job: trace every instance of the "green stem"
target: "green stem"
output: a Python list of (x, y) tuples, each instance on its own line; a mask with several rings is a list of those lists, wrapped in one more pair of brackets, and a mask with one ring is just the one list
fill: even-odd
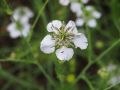
[(115, 42), (107, 49), (99, 56), (97, 57), (95, 61), (91, 62), (94, 63), (100, 60), (106, 55), (114, 48), (119, 44), (120, 44), (120, 39), (117, 39), (119, 40), (115, 40), (117, 41)]
[(56, 86), (54, 82), (53, 81), (45, 71), (43, 67), (38, 63), (36, 63), (36, 64), (41, 71), (43, 73), (50, 83), (52, 85), (55, 87)]
[(0, 62), (17, 62), (21, 63), (32, 64), (36, 65), (39, 69), (44, 75), (50, 83), (51, 85), (55, 86), (55, 83), (53, 81), (46, 72), (42, 66), (43, 65), (40, 65), (36, 60), (32, 61), (34, 60), (21, 60), (17, 59), (19, 60), (15, 59), (16, 60), (10, 59), (0, 59)]
[(101, 52), (100, 56), (97, 57), (96, 60), (93, 61), (89, 63), (88, 64), (78, 76), (76, 79), (74, 84), (78, 82), (79, 80), (85, 73), (89, 68), (89, 67), (100, 60), (106, 55), (114, 48), (120, 43), (120, 39), (117, 39), (119, 40), (115, 40), (117, 41), (115, 42), (107, 49), (102, 53)]
[(15, 82), (23, 86), (29, 88), (27, 87), (32, 88), (39, 90), (39, 87), (38, 86), (25, 81), (18, 78), (12, 75), (1, 68), (0, 69), (0, 75), (3, 77), (8, 78), (6, 79), (12, 82)]
[(120, 82), (117, 83), (112, 85), (104, 89), (105, 90), (109, 90), (117, 85), (119, 85), (120, 83)]
[(91, 34), (91, 30), (89, 30), (87, 26), (86, 26), (88, 37), (88, 59), (90, 63), (92, 60), (92, 54), (93, 56), (92, 47), (92, 43), (91, 39), (92, 41)]
[(11, 9), (7, 3), (6, 0), (3, 0), (3, 2), (7, 10), (6, 9), (6, 13), (11, 15), (12, 14), (12, 10)]
[(30, 41), (32, 37), (33, 30), (35, 27), (35, 26), (39, 19), (42, 13), (42, 12), (46, 6), (49, 0), (46, 0), (46, 1), (43, 6), (40, 10), (34, 22), (33, 21), (33, 26), (32, 24), (30, 35), (28, 41)]
[(89, 79), (84, 76), (81, 78), (84, 79), (88, 85), (90, 89), (91, 90), (95, 90), (92, 84)]

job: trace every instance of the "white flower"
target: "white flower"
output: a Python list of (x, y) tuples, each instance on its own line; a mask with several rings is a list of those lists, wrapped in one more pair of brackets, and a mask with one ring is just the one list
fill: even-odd
[[(78, 2), (72, 2), (70, 8), (73, 13), (75, 13), (77, 18), (75, 22), (76, 22), (76, 26), (80, 27), (79, 26), (81, 27), (82, 26), (85, 24), (92, 28), (95, 28), (97, 26), (97, 22), (96, 19), (99, 19), (101, 17), (101, 13), (97, 11), (96, 11), (94, 7), (89, 5), (87, 6), (85, 6)], [(82, 0), (83, 2), (87, 2), (89, 0)]]
[(28, 20), (34, 16), (33, 12), (28, 8), (26, 7), (19, 7), (15, 9), (13, 13), (13, 18), (15, 21), (28, 22)]
[(70, 0), (59, 0), (59, 3), (64, 6), (67, 6), (70, 2)]
[(78, 47), (81, 49), (86, 49), (88, 45), (87, 40), (87, 39), (84, 34), (80, 33), (78, 33), (78, 31), (74, 22), (73, 21), (69, 21), (67, 25), (65, 27), (65, 24), (58, 20), (53, 20), (52, 22), (48, 23), (47, 27), (47, 31), (51, 33), (52, 34), (48, 34), (47, 37), (46, 35), (40, 44), (40, 47), (41, 51), (47, 54), (53, 53), (55, 50), (55, 48), (57, 48), (56, 53), (57, 58), (60, 60), (66, 61), (70, 60), (73, 56), (74, 53), (72, 48), (69, 47), (74, 47), (75, 45), (76, 49)]
[(88, 5), (89, 6), (86, 6), (85, 10), (86, 8), (86, 10), (90, 15), (91, 16), (94, 18), (99, 19), (101, 17), (101, 13), (95, 10), (96, 9), (92, 6)]
[(8, 25), (7, 30), (9, 33), (11, 38), (16, 38), (20, 36), (27, 37), (29, 33), (30, 28), (30, 24), (29, 23), (25, 23), (21, 22), (23, 23), (19, 22), (12, 22), (12, 23)]

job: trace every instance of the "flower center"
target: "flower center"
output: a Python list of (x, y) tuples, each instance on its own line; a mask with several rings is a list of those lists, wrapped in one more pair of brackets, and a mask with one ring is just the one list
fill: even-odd
[(23, 29), (23, 25), (18, 21), (16, 21), (16, 28), (21, 31)]
[(65, 27), (63, 26), (59, 29), (59, 33), (58, 34), (54, 33), (53, 34), (53, 38), (56, 42), (56, 45), (59, 46), (66, 46), (67, 47), (72, 45), (72, 41), (74, 34), (73, 34), (69, 32), (68, 31), (70, 30), (65, 30)]

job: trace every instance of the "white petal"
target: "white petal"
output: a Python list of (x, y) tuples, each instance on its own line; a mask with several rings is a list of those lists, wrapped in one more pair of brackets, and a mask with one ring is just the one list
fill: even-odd
[(74, 52), (72, 48), (62, 47), (61, 48), (56, 50), (56, 55), (59, 60), (67, 61), (71, 59), (73, 56)]
[(76, 26), (83, 26), (84, 22), (85, 21), (81, 18), (77, 18), (76, 21)]
[(94, 10), (94, 7), (89, 5), (87, 7), (86, 5), (86, 10), (91, 12), (92, 11)]
[(28, 18), (32, 18), (34, 16), (33, 12), (29, 9), (30, 8), (24, 7), (24, 11), (27, 13), (25, 13)]
[(82, 0), (82, 3), (86, 4), (86, 2), (87, 4), (89, 0)]
[(53, 40), (52, 36), (48, 35), (46, 35), (42, 41), (40, 47), (41, 51), (43, 51), (43, 52), (48, 54), (54, 52), (55, 48), (54, 45), (55, 47), (55, 40)]
[(81, 8), (80, 10), (76, 12), (76, 16), (79, 17), (81, 17), (83, 14), (83, 12)]
[(73, 2), (73, 4), (72, 2), (70, 7), (71, 11), (75, 13), (79, 11), (80, 9), (81, 11), (81, 4), (77, 2)]
[(29, 8), (25, 7), (19, 7), (15, 9), (13, 13), (13, 17), (16, 21), (19, 20), (22, 22), (28, 22), (29, 18), (31, 18), (35, 15), (33, 13)]
[(53, 20), (52, 22), (53, 26), (59, 29), (62, 25), (62, 22), (58, 20)]
[(23, 37), (27, 37), (30, 31), (30, 24), (29, 23), (25, 23), (24, 25), (24, 29), (23, 27), (22, 33)]
[(78, 47), (82, 49), (86, 49), (88, 45), (87, 40), (87, 39), (84, 34), (80, 33), (77, 33), (79, 34), (75, 36), (73, 40), (74, 46), (75, 44), (76, 48)]
[(15, 25), (17, 24), (14, 23), (12, 23), (7, 26), (7, 31), (10, 32), (15, 29)]
[(101, 13), (97, 11), (93, 11), (92, 14), (95, 18), (99, 19), (101, 17)]
[(46, 53), (47, 54), (53, 53), (55, 51), (55, 47), (53, 46), (43, 45), (41, 44), (40, 48), (42, 52)]
[(15, 30), (11, 32), (10, 33), (10, 37), (14, 39), (19, 37), (21, 33), (19, 31)]
[(59, 0), (59, 3), (64, 6), (67, 6), (70, 2), (70, 0)]
[(77, 32), (78, 34), (78, 31), (76, 27), (76, 25), (74, 21), (70, 20), (67, 25), (66, 24), (65, 30), (68, 30), (68, 32), (76, 34)]
[(16, 29), (16, 24), (14, 23), (10, 23), (12, 24), (8, 25), (7, 30), (10, 34), (11, 39), (12, 38), (16, 38), (19, 37), (21, 33), (20, 32), (20, 31)]
[(50, 23), (47, 24), (47, 31), (49, 32), (53, 32), (52, 25), (51, 21)]
[(52, 22), (48, 23), (47, 28), (48, 32), (53, 32), (57, 33), (59, 31), (55, 29), (60, 29), (62, 25), (62, 22), (58, 20), (53, 20)]
[(96, 27), (97, 23), (95, 19), (92, 19), (88, 21), (87, 24), (89, 27), (94, 28)]

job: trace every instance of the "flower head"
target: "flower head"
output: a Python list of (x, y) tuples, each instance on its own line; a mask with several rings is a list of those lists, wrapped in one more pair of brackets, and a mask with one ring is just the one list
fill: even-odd
[(96, 19), (99, 19), (101, 17), (101, 13), (97, 11), (91, 6), (85, 6), (87, 7), (83, 10), (86, 10), (82, 13), (80, 13), (82, 14), (78, 16), (77, 14), (78, 18), (76, 20), (76, 25), (79, 26), (83, 26), (86, 22), (86, 25), (92, 28), (96, 27), (97, 23)]
[(30, 25), (28, 21), (29, 21), (29, 19), (33, 17), (33, 13), (29, 8), (25, 7), (18, 7), (18, 8), (14, 10), (12, 17), (13, 20), (11, 24), (8, 25), (7, 30), (9, 33), (11, 38), (16, 38), (20, 36), (27, 37), (29, 33), (30, 29)]
[(52, 22), (48, 23), (47, 27), (47, 31), (51, 33), (50, 34), (45, 36), (40, 45), (41, 52), (42, 50), (45, 53), (49, 54), (54, 52), (56, 50), (54, 49), (58, 49), (56, 51), (56, 55), (58, 59), (63, 60), (67, 60), (67, 61), (71, 59), (74, 53), (74, 52), (72, 48), (73, 47), (77, 47), (75, 48), (79, 47), (81, 49), (86, 49), (88, 45), (87, 40), (87, 39), (84, 34), (80, 33), (78, 33), (78, 31), (74, 22), (73, 21), (69, 21), (67, 25), (63, 24), (65, 23), (58, 20), (53, 20)]
[(12, 23), (8, 25), (7, 30), (9, 33), (11, 38), (16, 38), (20, 36), (27, 37), (29, 33), (30, 28), (30, 24), (28, 23), (14, 22), (12, 22)]

